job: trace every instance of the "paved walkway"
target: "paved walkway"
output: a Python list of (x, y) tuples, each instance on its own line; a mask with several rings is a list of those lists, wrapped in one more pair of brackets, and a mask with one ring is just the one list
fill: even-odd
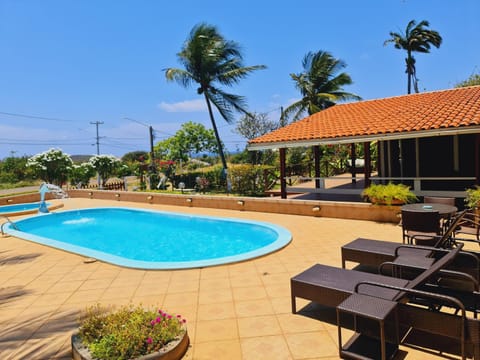
[[(78, 315), (88, 305), (96, 303), (120, 305), (130, 303), (152, 305), (172, 313), (180, 314), (188, 320), (188, 329), (191, 345), (184, 359), (274, 360), (287, 359), (338, 359), (336, 326), (305, 316), (291, 314), (290, 290), (289, 279), (317, 262), (340, 267), (340, 246), (358, 237), (363, 237), (401, 241), (401, 229), (395, 225), (360, 221), (264, 213), (139, 204), (122, 202), (120, 206), (126, 206), (251, 219), (276, 223), (289, 229), (293, 235), (293, 241), (283, 249), (267, 256), (239, 263), (198, 269), (170, 271), (148, 271), (123, 268), (101, 262), (87, 263), (83, 257), (11, 237), (0, 238), (0, 359), (71, 359), (70, 336), (75, 330)], [(52, 202), (63, 201), (65, 210), (85, 207), (118, 206), (119, 202), (83, 199), (52, 200)], [(402, 355), (409, 359), (439, 359), (436, 355), (402, 347)], [(297, 306), (301, 308), (309, 303), (299, 299)]]

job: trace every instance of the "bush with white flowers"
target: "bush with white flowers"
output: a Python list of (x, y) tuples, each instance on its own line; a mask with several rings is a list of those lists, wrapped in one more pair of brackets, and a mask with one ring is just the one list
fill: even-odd
[(86, 162), (79, 164), (74, 164), (71, 170), (70, 175), (70, 183), (80, 188), (84, 185), (88, 185), (91, 177), (95, 176), (95, 169), (90, 162)]
[(119, 159), (112, 155), (96, 155), (89, 159), (89, 162), (96, 171), (97, 171), (99, 175), (101, 180), (102, 186), (105, 186), (106, 182), (108, 178), (115, 174), (121, 163)]
[(39, 178), (48, 183), (60, 186), (65, 183), (73, 166), (73, 162), (70, 156), (59, 149), (50, 149), (46, 151), (35, 155), (28, 159), (26, 166), (32, 169), (33, 173)]

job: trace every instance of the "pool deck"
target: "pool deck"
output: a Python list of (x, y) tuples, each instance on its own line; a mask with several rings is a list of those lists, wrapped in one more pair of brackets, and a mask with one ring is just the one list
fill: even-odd
[[(337, 326), (309, 317), (307, 312), (295, 315), (291, 313), (290, 278), (316, 263), (341, 267), (340, 247), (358, 237), (401, 241), (401, 228), (395, 224), (255, 212), (182, 207), (72, 198), (52, 201), (65, 204), (59, 211), (86, 207), (117, 206), (164, 210), (222, 217), (233, 217), (271, 222), (286, 227), (293, 234), (293, 241), (286, 247), (272, 254), (248, 261), (199, 269), (158, 271), (129, 269), (97, 261), (89, 264), (84, 257), (12, 237), (0, 238), (0, 359), (71, 359), (70, 335), (76, 330), (78, 314), (87, 306), (96, 303), (120, 305), (130, 303), (156, 306), (168, 312), (186, 317), (191, 345), (184, 359), (273, 359), (338, 359)], [(401, 346), (400, 358), (415, 359), (438, 359), (442, 356)], [(307, 301), (297, 299), (298, 309), (308, 305)]]

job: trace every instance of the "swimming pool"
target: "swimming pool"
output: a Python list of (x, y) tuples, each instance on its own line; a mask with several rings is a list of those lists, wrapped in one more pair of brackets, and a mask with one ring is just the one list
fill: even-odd
[(35, 216), (15, 222), (16, 230), (12, 224), (5, 226), (5, 232), (13, 236), (122, 266), (146, 269), (173, 269), (203, 267), (240, 261), (264, 255), (286, 246), (291, 240), (291, 233), (284, 228), (273, 224), (255, 221), (213, 217), (118, 207), (120, 208), (95, 208), (67, 211)]
[[(38, 212), (39, 206), (40, 206), (40, 202), (36, 202), (32, 203), (26, 203), (7, 205), (0, 206), (0, 215), (9, 216), (29, 214), (33, 213)], [(46, 204), (49, 209), (53, 209), (52, 208), (51, 204), (47, 202)]]

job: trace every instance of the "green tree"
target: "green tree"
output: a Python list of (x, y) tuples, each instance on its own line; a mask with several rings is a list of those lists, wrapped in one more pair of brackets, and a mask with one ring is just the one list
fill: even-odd
[(59, 149), (50, 149), (50, 150), (37, 154), (27, 160), (27, 166), (31, 168), (35, 175), (44, 181), (48, 183), (60, 186), (65, 183), (73, 165), (73, 161), (69, 155), (64, 153)]
[(189, 122), (182, 124), (181, 128), (171, 137), (156, 144), (155, 147), (155, 152), (159, 158), (167, 160), (181, 161), (186, 162), (195, 154), (198, 154), (202, 152), (214, 152), (218, 150), (215, 136), (213, 130), (206, 129), (203, 125), (199, 123)]
[(74, 164), (70, 171), (70, 183), (73, 185), (81, 187), (81, 186), (89, 184), (90, 180), (95, 174), (95, 170), (90, 162), (86, 162), (79, 164)]
[(29, 173), (28, 169), (26, 165), (28, 159), (29, 158), (25, 156), (21, 157), (17, 157), (11, 156), (12, 157), (7, 157), (0, 161), (0, 183), (16, 183), (25, 180), (29, 178)]
[(354, 100), (362, 99), (357, 95), (343, 91), (343, 86), (352, 84), (352, 79), (346, 72), (339, 72), (347, 66), (343, 61), (335, 58), (330, 53), (323, 51), (310, 52), (305, 55), (303, 59), (302, 64), (304, 71), (297, 74), (289, 74), (295, 83), (296, 88), (300, 91), (302, 98), (287, 107), (284, 112), (284, 116), (289, 117), (293, 117), (293, 121), (297, 120), (306, 112), (310, 115), (334, 105), (337, 101)]
[[(264, 113), (253, 113), (244, 115), (239, 121), (234, 131), (248, 140), (251, 140), (258, 137), (273, 131), (280, 127), (279, 123), (269, 119), (268, 114)], [(270, 164), (275, 158), (275, 153), (271, 150), (266, 150), (262, 153), (261, 151), (247, 151), (247, 157), (251, 163), (256, 164), (261, 162)]]
[(123, 162), (130, 163), (136, 162), (143, 161), (149, 156), (148, 152), (139, 150), (137, 151), (129, 152), (123, 155), (121, 159)]
[(465, 87), (472, 86), (480, 85), (480, 74), (472, 74), (469, 78), (456, 84), (455, 83), (455, 88)]
[(404, 33), (390, 32), (390, 38), (384, 42), (384, 46), (390, 43), (393, 43), (395, 48), (407, 51), (407, 57), (405, 58), (408, 83), (408, 94), (411, 93), (412, 80), (416, 92), (418, 92), (418, 81), (416, 75), (416, 61), (412, 54), (414, 52), (425, 53), (429, 53), (432, 45), (439, 49), (443, 39), (437, 31), (427, 29), (429, 26), (429, 22), (425, 20), (422, 21), (417, 24), (415, 20), (411, 20), (408, 24)]
[(112, 155), (96, 155), (90, 158), (89, 162), (93, 168), (97, 171), (101, 180), (101, 185), (105, 187), (107, 179), (115, 174), (118, 169), (120, 165), (120, 160)]
[(270, 120), (267, 113), (253, 113), (251, 114), (245, 114), (237, 123), (235, 130), (235, 132), (239, 134), (248, 140), (251, 140), (258, 137), (273, 131), (279, 128), (279, 125), (276, 121)]
[(197, 93), (204, 96), (217, 142), (218, 150), (225, 172), (227, 165), (212, 109), (212, 103), (227, 123), (232, 123), (234, 119), (234, 112), (248, 113), (245, 107), (245, 99), (241, 96), (228, 93), (217, 85), (232, 86), (255, 70), (264, 69), (264, 65), (248, 66), (243, 66), (243, 57), (239, 45), (235, 42), (226, 40), (218, 31), (216, 27), (204, 23), (194, 26), (181, 51), (177, 54), (179, 62), (183, 64), (184, 69), (174, 68), (165, 69), (166, 80), (175, 81), (187, 88), (193, 84), (198, 84)]

